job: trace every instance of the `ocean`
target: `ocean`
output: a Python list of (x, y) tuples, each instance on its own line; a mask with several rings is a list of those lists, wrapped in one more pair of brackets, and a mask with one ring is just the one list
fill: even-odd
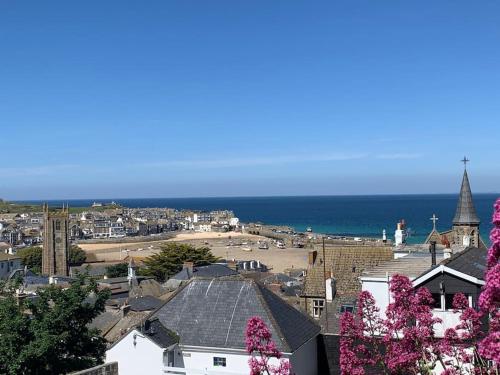
[[(431, 218), (434, 213), (439, 219), (437, 223), (438, 230), (443, 231), (451, 228), (458, 198), (458, 194), (445, 195), (389, 195), (367, 196), (309, 196), (277, 197), (242, 197), (196, 198), (118, 199), (114, 201), (128, 207), (167, 207), (179, 209), (207, 210), (226, 209), (233, 210), (236, 216), (243, 222), (261, 222), (267, 224), (291, 226), (298, 231), (304, 231), (310, 226), (314, 232), (350, 236), (381, 237), (383, 228), (387, 231), (388, 238), (392, 238), (398, 221), (404, 218), (411, 233), (410, 243), (423, 242), (432, 228)], [(497, 194), (474, 194), (474, 202), (481, 221), (481, 235), (488, 244), (493, 203), (498, 196)], [(57, 200), (47, 201), (51, 205), (60, 205), (64, 202), (74, 207), (90, 206), (94, 201), (108, 203), (112, 200), (98, 198), (82, 200)], [(28, 201), (32, 203), (41, 201)]]

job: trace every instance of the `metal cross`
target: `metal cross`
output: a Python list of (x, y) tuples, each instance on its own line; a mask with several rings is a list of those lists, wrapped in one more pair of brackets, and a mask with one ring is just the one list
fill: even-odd
[(464, 163), (464, 168), (466, 168), (467, 161), (468, 162), (471, 160), (467, 159), (467, 158), (465, 155), (464, 158), (460, 161)]
[(430, 217), (431, 222), (432, 220), (433, 222), (433, 230), (436, 230), (436, 223), (439, 219), (434, 213), (431, 219)]

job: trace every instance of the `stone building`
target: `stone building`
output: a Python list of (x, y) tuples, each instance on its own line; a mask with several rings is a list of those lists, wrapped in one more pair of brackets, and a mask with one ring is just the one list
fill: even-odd
[(338, 321), (341, 313), (353, 310), (356, 299), (361, 289), (360, 275), (366, 269), (393, 258), (392, 244), (369, 242), (365, 244), (355, 244), (351, 243), (343, 245), (333, 244), (325, 244), (324, 253), (322, 245), (317, 245), (309, 254), (308, 267), (301, 296), (301, 305), (309, 315), (320, 322), (324, 332), (338, 333)]
[(49, 276), (57, 275), (58, 276), (68, 276), (69, 272), (68, 259), (70, 242), (69, 237), (69, 212), (68, 207), (64, 207), (59, 211), (50, 211), (48, 205), (44, 204), (44, 236), (42, 262), (42, 274)]

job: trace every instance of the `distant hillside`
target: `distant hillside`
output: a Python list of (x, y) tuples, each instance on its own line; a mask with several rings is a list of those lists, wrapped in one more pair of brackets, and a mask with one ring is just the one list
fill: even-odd
[[(34, 204), (15, 203), (6, 201), (0, 198), (0, 213), (23, 213), (42, 212), (42, 205)], [(102, 211), (110, 209), (121, 208), (121, 206), (115, 205), (108, 205), (100, 207), (69, 207), (69, 213), (79, 213), (85, 211)]]

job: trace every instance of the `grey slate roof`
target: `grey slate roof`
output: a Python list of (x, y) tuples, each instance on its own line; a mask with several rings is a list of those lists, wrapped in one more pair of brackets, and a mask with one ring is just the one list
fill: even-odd
[(484, 275), (486, 268), (487, 249), (481, 248), (470, 247), (465, 250), (456, 254), (442, 262), (445, 266), (468, 275), (475, 277), (481, 280), (484, 280)]
[(453, 221), (453, 224), (480, 224), (480, 220), (476, 213), (472, 197), (467, 171), (465, 169), (464, 173), (461, 188), (456, 211)]
[(153, 296), (148, 295), (140, 297), (130, 298), (129, 303), (131, 310), (136, 311), (151, 311), (156, 309), (162, 305), (163, 301)]
[(282, 273), (276, 273), (278, 274), (273, 274), (269, 276), (265, 277), (261, 279), (261, 282), (267, 285), (267, 284), (274, 283), (281, 283), (292, 282), (296, 280)]
[(292, 352), (319, 333), (320, 327), (311, 319), (282, 300), (264, 287), (249, 279), (232, 278), (199, 279), (193, 279), (183, 287), (169, 300), (153, 314), (167, 328), (178, 333), (180, 337), (180, 344), (185, 345), (241, 349), (245, 349), (245, 331), (248, 319), (254, 316), (260, 316), (271, 330), (272, 336), (279, 350), (286, 352)]
[(193, 277), (205, 277), (210, 278), (230, 276), (237, 275), (238, 273), (230, 268), (224, 265), (220, 264), (212, 264), (204, 266), (197, 266), (193, 268), (193, 271), (187, 268), (183, 269), (170, 279), (185, 281), (190, 279)]
[(179, 337), (173, 332), (169, 330), (157, 319), (150, 319), (147, 324), (144, 324), (138, 327), (139, 331), (148, 337), (158, 345), (163, 348), (167, 348), (179, 342)]

